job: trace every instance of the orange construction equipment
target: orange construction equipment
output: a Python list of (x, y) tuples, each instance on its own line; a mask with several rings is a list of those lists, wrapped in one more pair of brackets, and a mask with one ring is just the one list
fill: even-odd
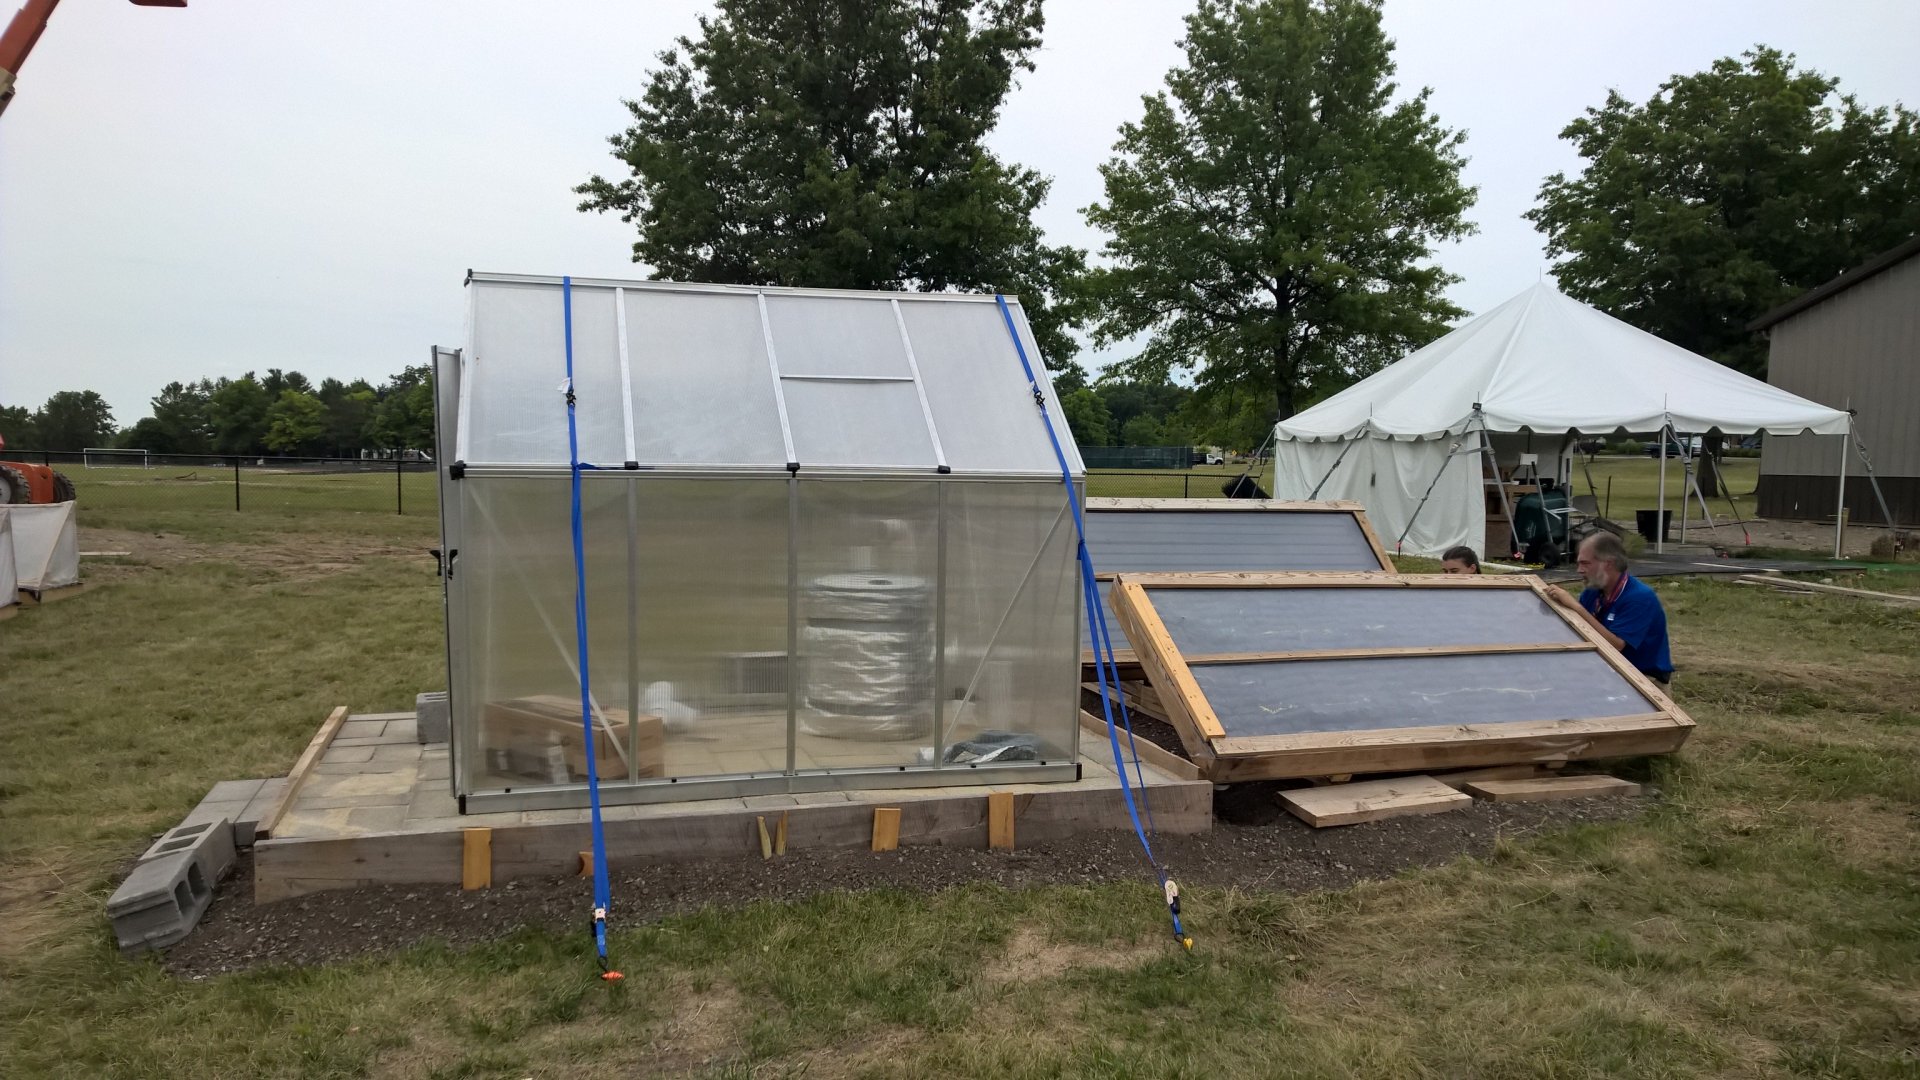
[[(0, 505), (16, 504), (69, 502), (75, 499), (75, 490), (70, 478), (48, 466), (18, 461), (0, 460)], [(0, 451), (5, 449), (5, 438), (0, 436)]]
[[(43, 32), (59, 0), (26, 0), (25, 4), (14, 16), (0, 37), (0, 113), (13, 95), (17, 76), (33, 46)], [(186, 0), (131, 0), (135, 6), (163, 7), (186, 7)]]

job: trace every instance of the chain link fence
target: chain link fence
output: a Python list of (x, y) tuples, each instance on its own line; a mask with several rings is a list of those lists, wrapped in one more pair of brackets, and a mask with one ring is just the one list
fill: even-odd
[(435, 516), (438, 512), (435, 464), (398, 455), (386, 458), (327, 458), (154, 454), (141, 451), (18, 451), (0, 449), (0, 463), (11, 461), (52, 467), (71, 481), (79, 507), (88, 510), (276, 511), (280, 512), (335, 511)]

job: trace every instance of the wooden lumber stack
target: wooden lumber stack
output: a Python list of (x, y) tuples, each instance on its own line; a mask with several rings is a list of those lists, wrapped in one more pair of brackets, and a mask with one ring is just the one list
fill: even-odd
[(1800, 593), (1816, 593), (1872, 600), (1899, 606), (1920, 607), (1920, 595), (1908, 595), (1845, 587), (1774, 575), (1746, 574), (1735, 579), (1742, 584), (1768, 586), (1778, 591)]
[[(493, 771), (550, 782), (584, 781), (587, 775), (586, 753), (578, 701), (554, 695), (539, 695), (486, 703), (482, 710), (480, 744)], [(596, 719), (594, 749), (596, 770), (600, 780), (625, 779), (630, 749), (637, 744), (639, 777), (663, 776), (665, 748), (663, 718), (645, 713), (629, 719), (624, 709), (606, 709), (604, 723)]]

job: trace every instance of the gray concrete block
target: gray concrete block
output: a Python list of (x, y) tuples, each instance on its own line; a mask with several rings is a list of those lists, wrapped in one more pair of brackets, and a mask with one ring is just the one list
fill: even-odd
[(107, 903), (107, 913), (123, 954), (173, 946), (188, 935), (209, 906), (216, 883), (234, 866), (235, 854), (231, 821), (224, 819), (179, 826), (164, 835), (142, 858)]
[(267, 781), (263, 779), (251, 779), (247, 780), (233, 780), (217, 782), (202, 803), (228, 803), (237, 802), (243, 805), (257, 795), (260, 789)]
[(427, 692), (418, 694), (416, 700), (416, 739), (420, 744), (437, 743), (448, 743), (450, 735), (450, 706), (448, 692)]
[(233, 833), (237, 846), (248, 847), (252, 845), (260, 822), (276, 803), (285, 787), (288, 778), (278, 777), (263, 781), (257, 793), (233, 819)]
[(181, 822), (181, 826), (197, 825), (222, 820), (236, 821), (266, 782), (262, 780), (220, 781)]
[(182, 852), (189, 853), (199, 864), (209, 880), (216, 881), (232, 868), (236, 853), (231, 819), (222, 817), (209, 821), (184, 823), (162, 835), (140, 858), (143, 862)]
[(184, 851), (139, 863), (109, 901), (106, 910), (123, 955), (172, 946), (187, 937), (211, 901), (214, 883), (207, 879), (191, 852)]

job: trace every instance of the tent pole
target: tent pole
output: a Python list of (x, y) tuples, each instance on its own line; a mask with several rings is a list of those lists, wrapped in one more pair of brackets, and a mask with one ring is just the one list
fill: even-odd
[(1901, 540), (1897, 522), (1886, 501), (1863, 440), (1854, 432), (1851, 437), (1851, 441), (1862, 462), (1864, 471), (1879, 509), (1882, 515), (1884, 524), (1893, 540), (1893, 549), (1896, 555), (1901, 551)]
[[(1396, 539), (1395, 550), (1397, 555), (1415, 520), (1430, 498), (1433, 490), (1448, 466), (1459, 452), (1457, 442), (1443, 461), (1442, 465), (1435, 475), (1428, 488), (1410, 516), (1402, 531)], [(1463, 429), (1462, 439), (1469, 433)]]
[(1687, 532), (1689, 520), (1690, 498), (1693, 482), (1693, 461), (1690, 446), (1679, 445), (1680, 457), (1683, 466), (1682, 485), (1682, 515), (1679, 534), (1679, 543), (1683, 546), (1687, 541)]
[(1743, 543), (1750, 547), (1752, 543), (1750, 533), (1747, 528), (1747, 522), (1741, 514), (1722, 471), (1710, 456), (1707, 460), (1707, 465), (1714, 469), (1720, 490), (1728, 503), (1732, 522), (1741, 526), (1743, 534)]
[(1659, 437), (1659, 476), (1656, 521), (1655, 554), (1663, 554), (1663, 543), (1665, 534), (1667, 445), (1671, 429), (1670, 424), (1663, 424)]
[[(1335, 461), (1326, 473), (1307, 496), (1308, 501), (1312, 501), (1318, 498), (1319, 493), (1343, 461), (1345, 456), (1360, 439), (1368, 437), (1368, 428), (1364, 425), (1355, 439), (1349, 440), (1337, 456)], [(1277, 461), (1277, 448), (1275, 457)]]
[(1717, 525), (1713, 519), (1709, 505), (1699, 482), (1706, 469), (1713, 466), (1713, 458), (1705, 453), (1703, 439), (1703, 451), (1696, 457), (1690, 446), (1683, 446), (1683, 450), (1688, 456), (1687, 460), (1693, 467), (1693, 477), (1690, 487), (1692, 497), (1698, 501), (1702, 508), (1702, 525), (1709, 530), (1710, 540), (1714, 538), (1717, 531)]
[[(1499, 471), (1497, 455), (1492, 445), (1489, 433), (1482, 417), (1481, 428), (1482, 448), (1487, 460), (1491, 465), (1493, 479), (1509, 529), (1509, 557), (1519, 553), (1520, 544), (1517, 533), (1517, 523), (1513, 509), (1507, 497), (1506, 484)], [(1544, 512), (1544, 496), (1542, 496), (1542, 507)], [(1536, 466), (1536, 487), (1538, 487)]]
[(1838, 475), (1836, 509), (1836, 524), (1834, 554), (1836, 560), (1843, 558), (1843, 549), (1845, 518), (1845, 487), (1852, 436), (1852, 417), (1849, 409), (1846, 433), (1842, 436)]

